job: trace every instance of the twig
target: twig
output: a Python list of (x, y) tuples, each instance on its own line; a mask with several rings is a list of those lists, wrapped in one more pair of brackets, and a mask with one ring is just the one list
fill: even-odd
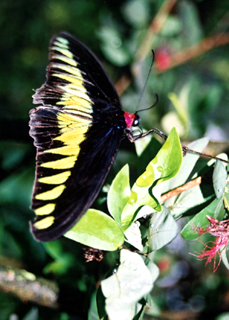
[(162, 311), (160, 317), (161, 315), (160, 319), (175, 320), (184, 320), (193, 319), (197, 319), (199, 314), (201, 313), (194, 311), (193, 311), (189, 309), (185, 310), (184, 308), (184, 310), (174, 311)]
[(21, 269), (14, 269), (7, 267), (0, 266), (0, 290), (12, 294), (16, 296), (23, 301), (31, 301), (41, 305), (55, 309), (59, 307), (57, 302), (59, 290), (55, 282), (47, 280), (42, 278), (38, 278), (33, 274)]
[(170, 63), (169, 67), (164, 70), (159, 70), (158, 69), (157, 74), (159, 74), (175, 67), (179, 65), (183, 64), (192, 59), (198, 56), (203, 54), (208, 51), (216, 47), (226, 45), (229, 41), (229, 35), (228, 33), (226, 34), (219, 34), (212, 36), (213, 37), (203, 39), (202, 41), (192, 46), (187, 48), (182, 51), (175, 53), (170, 56)]
[(127, 75), (123, 75), (115, 84), (115, 87), (120, 97), (123, 93), (124, 93), (131, 83), (131, 78), (126, 76)]
[(167, 200), (179, 194), (196, 186), (201, 184), (202, 180), (202, 177), (199, 177), (195, 179), (190, 181), (183, 185), (178, 187), (171, 191), (161, 196), (160, 203), (164, 203)]

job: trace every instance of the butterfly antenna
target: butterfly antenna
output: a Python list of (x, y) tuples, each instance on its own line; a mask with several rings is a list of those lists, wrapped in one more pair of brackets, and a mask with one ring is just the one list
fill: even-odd
[[(148, 74), (142, 90), (139, 98), (136, 110), (136, 112), (138, 112), (138, 109), (142, 98), (143, 94), (145, 91), (146, 86), (148, 82), (152, 69), (155, 59), (155, 54), (153, 50), (152, 51), (152, 60)], [(148, 110), (148, 109), (152, 108), (151, 106), (150, 108), (144, 109), (144, 110)], [(157, 100), (158, 102), (158, 98), (157, 96)], [(139, 110), (140, 111), (144, 111), (143, 110)]]

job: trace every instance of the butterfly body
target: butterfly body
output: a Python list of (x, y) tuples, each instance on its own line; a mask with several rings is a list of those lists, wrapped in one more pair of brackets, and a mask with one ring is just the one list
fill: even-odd
[(36, 177), (33, 192), (32, 207), (36, 215), (35, 221), (31, 223), (31, 230), (36, 239), (42, 241), (51, 241), (57, 239), (70, 229), (80, 218), (92, 204), (96, 198), (107, 176), (116, 156), (125, 130), (129, 127), (117, 93), (106, 72), (94, 54), (80, 42), (66, 33), (62, 33), (52, 39), (50, 46), (49, 64), (47, 70), (47, 79), (44, 85), (36, 91), (33, 102), (40, 105), (30, 111), (30, 134), (33, 138), (37, 149), (36, 164)]

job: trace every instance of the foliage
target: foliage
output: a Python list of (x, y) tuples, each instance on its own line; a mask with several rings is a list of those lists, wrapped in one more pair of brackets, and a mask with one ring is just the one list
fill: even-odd
[[(139, 243), (141, 240), (140, 230), (137, 224), (133, 225), (136, 220), (146, 215), (146, 212), (162, 211), (161, 206), (154, 195), (154, 189), (158, 184), (171, 178), (178, 172), (182, 160), (181, 147), (179, 139), (175, 130), (172, 130), (168, 138), (154, 159), (150, 162), (141, 176), (137, 179), (132, 188), (130, 188), (129, 181), (129, 170), (127, 165), (118, 173), (113, 181), (108, 194), (108, 208), (110, 208), (110, 214), (113, 216), (114, 220), (101, 211), (90, 209), (79, 222), (69, 231), (64, 236), (88, 246), (103, 250), (111, 251), (116, 250), (122, 246), (125, 240), (135, 247), (143, 247)], [(144, 211), (144, 205), (148, 207)], [(173, 239), (170, 239), (165, 242), (167, 243)], [(124, 185), (124, 189), (119, 187)]]
[[(155, 93), (159, 94), (159, 103), (155, 108), (139, 113), (141, 117), (141, 126), (147, 129), (158, 127), (168, 134), (175, 125), (181, 139), (191, 140), (199, 139), (189, 144), (190, 149), (202, 151), (208, 143), (206, 136), (224, 145), (229, 136), (228, 125), (229, 110), (228, 105), (228, 42), (226, 14), (229, 8), (226, 1), (189, 0), (177, 1), (169, 11), (165, 5), (173, 2), (168, 0), (153, 0), (91, 1), (58, 0), (38, 1), (19, 0), (15, 2), (3, 0), (0, 4), (1, 48), (0, 98), (2, 107), (0, 111), (0, 264), (24, 269), (37, 276), (44, 277), (57, 282), (60, 289), (59, 309), (55, 310), (20, 300), (6, 293), (0, 292), (0, 305), (1, 319), (45, 320), (50, 319), (98, 319), (98, 314), (104, 316), (105, 309), (112, 313), (112, 299), (119, 303), (117, 292), (110, 290), (119, 285), (126, 300), (130, 292), (134, 293), (121, 309), (136, 314), (135, 319), (141, 318), (146, 305), (148, 317), (165, 317), (164, 310), (170, 319), (175, 313), (184, 310), (193, 318), (221, 319), (227, 310), (226, 299), (228, 288), (226, 250), (222, 254), (223, 263), (213, 275), (213, 265), (204, 266), (204, 262), (187, 253), (201, 252), (203, 245), (199, 241), (185, 242), (179, 235), (168, 245), (177, 232), (177, 225), (182, 231), (182, 236), (188, 240), (200, 238), (204, 244), (215, 239), (206, 229), (220, 224), (207, 220), (206, 215), (220, 221), (228, 216), (228, 184), (225, 189), (226, 167), (220, 162), (208, 162), (189, 152), (184, 158), (179, 173), (175, 175), (180, 163), (177, 139), (172, 142), (170, 148), (162, 147), (156, 139), (136, 142), (137, 157), (133, 146), (124, 141), (102, 192), (93, 206), (93, 217), (100, 220), (100, 226), (109, 228), (109, 239), (100, 234), (100, 241), (111, 247), (98, 247), (109, 250), (120, 248), (125, 238), (125, 249), (115, 251), (108, 251), (101, 262), (85, 263), (81, 243), (64, 238), (47, 244), (37, 243), (32, 237), (29, 231), (28, 221), (34, 218), (29, 208), (34, 174), (35, 149), (28, 134), (28, 112), (32, 108), (31, 101), (32, 89), (37, 89), (44, 81), (49, 39), (61, 30), (71, 33), (87, 45), (101, 60), (114, 82), (118, 80), (117, 88), (120, 93), (124, 109), (134, 113), (147, 75), (152, 58), (150, 48), (155, 50), (155, 63), (140, 105), (139, 110), (151, 106), (155, 100)], [(160, 196), (202, 176), (200, 184), (160, 203)], [(128, 292), (125, 288), (127, 280), (130, 286), (141, 286), (142, 290), (137, 293), (133, 287)], [(220, 153), (219, 144), (214, 144), (209, 153)], [(96, 286), (102, 280), (102, 288), (95, 296)], [(163, 170), (156, 170), (154, 159)], [(137, 273), (137, 277), (140, 282), (133, 282)], [(153, 292), (149, 293), (154, 283)], [(85, 238), (83, 229), (81, 236)], [(103, 215), (110, 212), (111, 216)]]

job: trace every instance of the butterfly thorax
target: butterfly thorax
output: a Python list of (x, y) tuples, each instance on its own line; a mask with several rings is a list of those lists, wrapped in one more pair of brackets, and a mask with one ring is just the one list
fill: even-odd
[[(116, 130), (117, 129), (123, 132), (123, 131), (127, 126), (124, 115), (124, 111), (119, 107), (119, 110), (117, 107), (114, 103), (110, 104), (108, 104), (103, 100), (100, 101), (96, 103), (101, 107), (99, 109), (95, 108), (94, 107), (93, 114), (93, 125), (99, 125), (101, 130), (105, 127), (107, 131), (109, 127), (109, 131), (112, 129)], [(120, 106), (119, 102), (116, 103)]]

